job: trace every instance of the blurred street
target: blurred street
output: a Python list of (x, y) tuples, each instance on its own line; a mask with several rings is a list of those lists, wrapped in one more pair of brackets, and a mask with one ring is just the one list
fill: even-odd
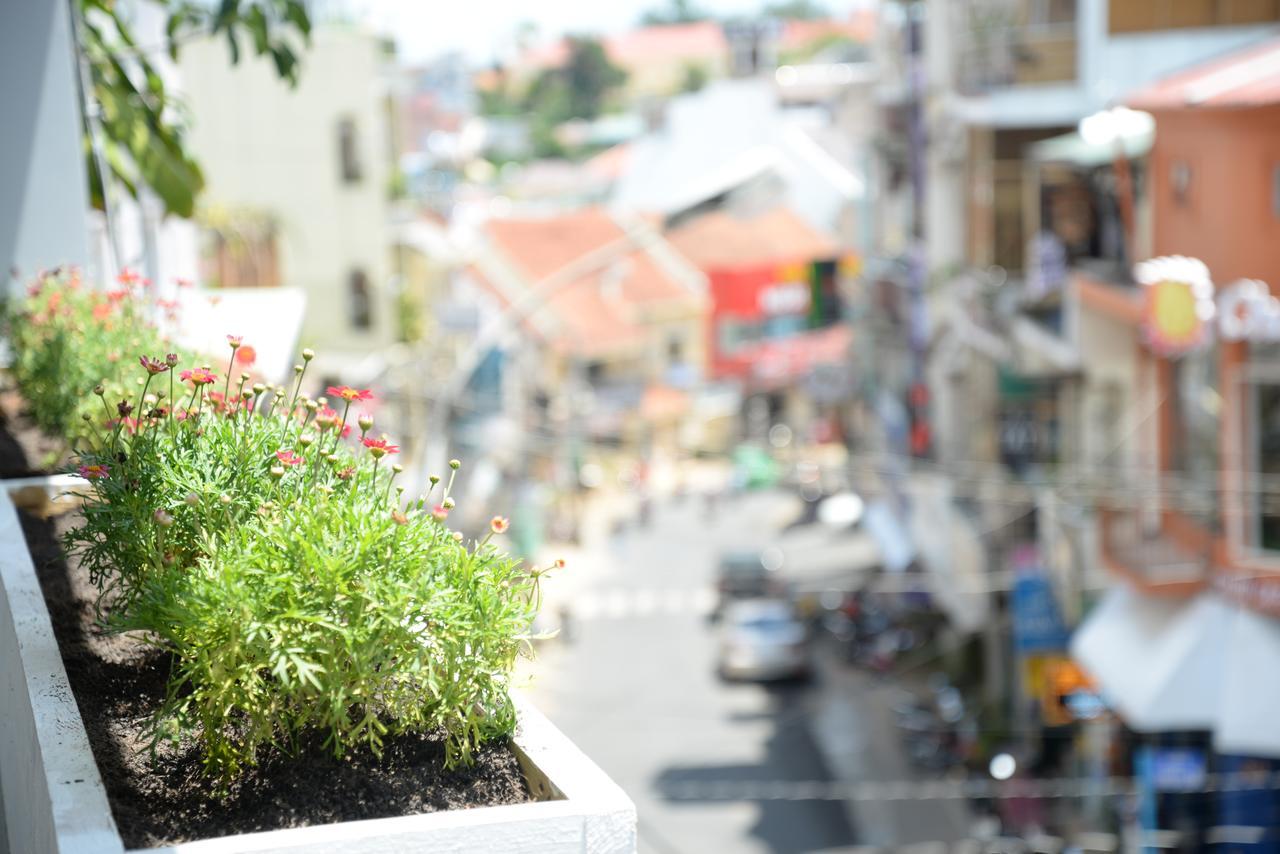
[(648, 530), (628, 527), (601, 544), (593, 559), (569, 564), (564, 582), (576, 585), (569, 602), (588, 603), (582, 613), (571, 617), (570, 637), (541, 644), (531, 692), (542, 709), (635, 798), (640, 817), (641, 852), (758, 851), (816, 851), (852, 845), (857, 837), (839, 801), (733, 798), (758, 782), (828, 780), (829, 774), (812, 739), (809, 723), (814, 698), (804, 686), (723, 683), (715, 673), (715, 629), (708, 619), (715, 557), (720, 550), (766, 544), (796, 510), (794, 497), (770, 491), (724, 502), (715, 519), (707, 522), (701, 501), (691, 497), (657, 504)]
[(716, 626), (709, 617), (714, 604), (713, 575), (718, 553), (769, 546), (800, 511), (800, 501), (791, 493), (773, 489), (725, 499), (710, 519), (701, 495), (658, 501), (648, 526), (641, 526), (626, 501), (600, 502), (586, 547), (549, 586), (546, 613), (569, 617), (560, 637), (540, 643), (538, 659), (529, 667), (532, 695), (554, 720), (633, 796), (641, 815), (641, 852), (843, 850), (857, 845), (959, 839), (968, 831), (961, 806), (932, 803), (854, 805), (819, 797), (828, 790), (819, 783), (910, 779), (913, 772), (902, 756), (888, 706), (895, 688), (835, 663), (821, 644), (819, 673), (810, 683), (728, 683), (716, 676)]

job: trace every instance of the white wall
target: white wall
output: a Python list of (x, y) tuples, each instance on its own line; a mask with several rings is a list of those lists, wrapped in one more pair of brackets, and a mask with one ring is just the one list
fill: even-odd
[(5, 2), (0, 27), (0, 106), (3, 110), (3, 130), (0, 134), (0, 268), (0, 294), (8, 285), (10, 271), (16, 268), (24, 279), (40, 269), (64, 263), (86, 264), (89, 260), (86, 216), (88, 208), (85, 171), (80, 148), (79, 116), (74, 64), (66, 2)]
[[(363, 352), (392, 342), (395, 326), (392, 316), (388, 184), (391, 163), (379, 44), (372, 35), (354, 30), (323, 28), (314, 31), (312, 48), (304, 54), (300, 83), (295, 90), (279, 80), (270, 61), (255, 58), (243, 47), (240, 66), (231, 67), (223, 40), (198, 42), (184, 48), (180, 62), (183, 86), (193, 117), (190, 147), (204, 168), (207, 186), (202, 204), (273, 212), (280, 224), (282, 283), (303, 288), (309, 300), (302, 340), (331, 355)], [(347, 276), (356, 267), (367, 273), (373, 300), (373, 328), (367, 332), (352, 327)], [(338, 126), (342, 118), (354, 119), (362, 178), (357, 184), (342, 181)]]

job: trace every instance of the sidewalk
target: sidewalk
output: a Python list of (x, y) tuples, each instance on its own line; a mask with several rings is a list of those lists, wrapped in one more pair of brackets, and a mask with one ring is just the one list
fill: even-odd
[[(841, 783), (868, 783), (897, 781), (932, 780), (938, 777), (914, 769), (907, 760), (895, 726), (892, 706), (897, 688), (892, 682), (882, 682), (820, 654), (812, 718), (815, 741), (834, 778)], [(971, 815), (962, 799), (846, 801), (849, 818), (863, 844), (896, 852), (919, 844), (919, 851), (932, 850), (921, 843), (954, 843), (971, 837)]]

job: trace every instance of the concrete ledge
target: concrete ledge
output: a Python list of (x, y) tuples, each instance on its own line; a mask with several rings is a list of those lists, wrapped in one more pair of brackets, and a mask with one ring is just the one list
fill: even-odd
[(52, 627), (20, 524), (7, 490), (0, 490), (0, 722), (0, 786), (4, 793), (4, 812), (10, 852), (60, 852), (64, 854), (112, 854), (123, 850), (75, 700), (71, 692)]
[[(29, 553), (8, 491), (0, 486), (0, 722), (0, 788), (4, 793), (4, 824), (12, 853), (123, 854), (124, 850), (64, 668)], [(425, 850), (436, 852), (520, 851), (535, 854), (628, 854), (636, 850), (636, 810), (628, 796), (521, 695), (514, 694), (519, 724), (512, 744), (537, 802), (237, 835), (144, 850), (153, 854), (229, 854), (233, 852), (377, 852)]]

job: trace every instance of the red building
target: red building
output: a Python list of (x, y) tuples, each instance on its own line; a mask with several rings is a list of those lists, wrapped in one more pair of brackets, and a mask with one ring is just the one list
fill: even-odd
[(837, 286), (839, 250), (834, 241), (785, 208), (745, 218), (719, 210), (689, 221), (667, 232), (669, 241), (707, 276), (711, 300), (707, 345), (709, 375), (715, 379), (740, 379), (748, 391), (763, 391), (792, 385), (820, 365), (840, 363), (845, 358), (850, 340), (848, 327), (841, 323), (840, 299)]

